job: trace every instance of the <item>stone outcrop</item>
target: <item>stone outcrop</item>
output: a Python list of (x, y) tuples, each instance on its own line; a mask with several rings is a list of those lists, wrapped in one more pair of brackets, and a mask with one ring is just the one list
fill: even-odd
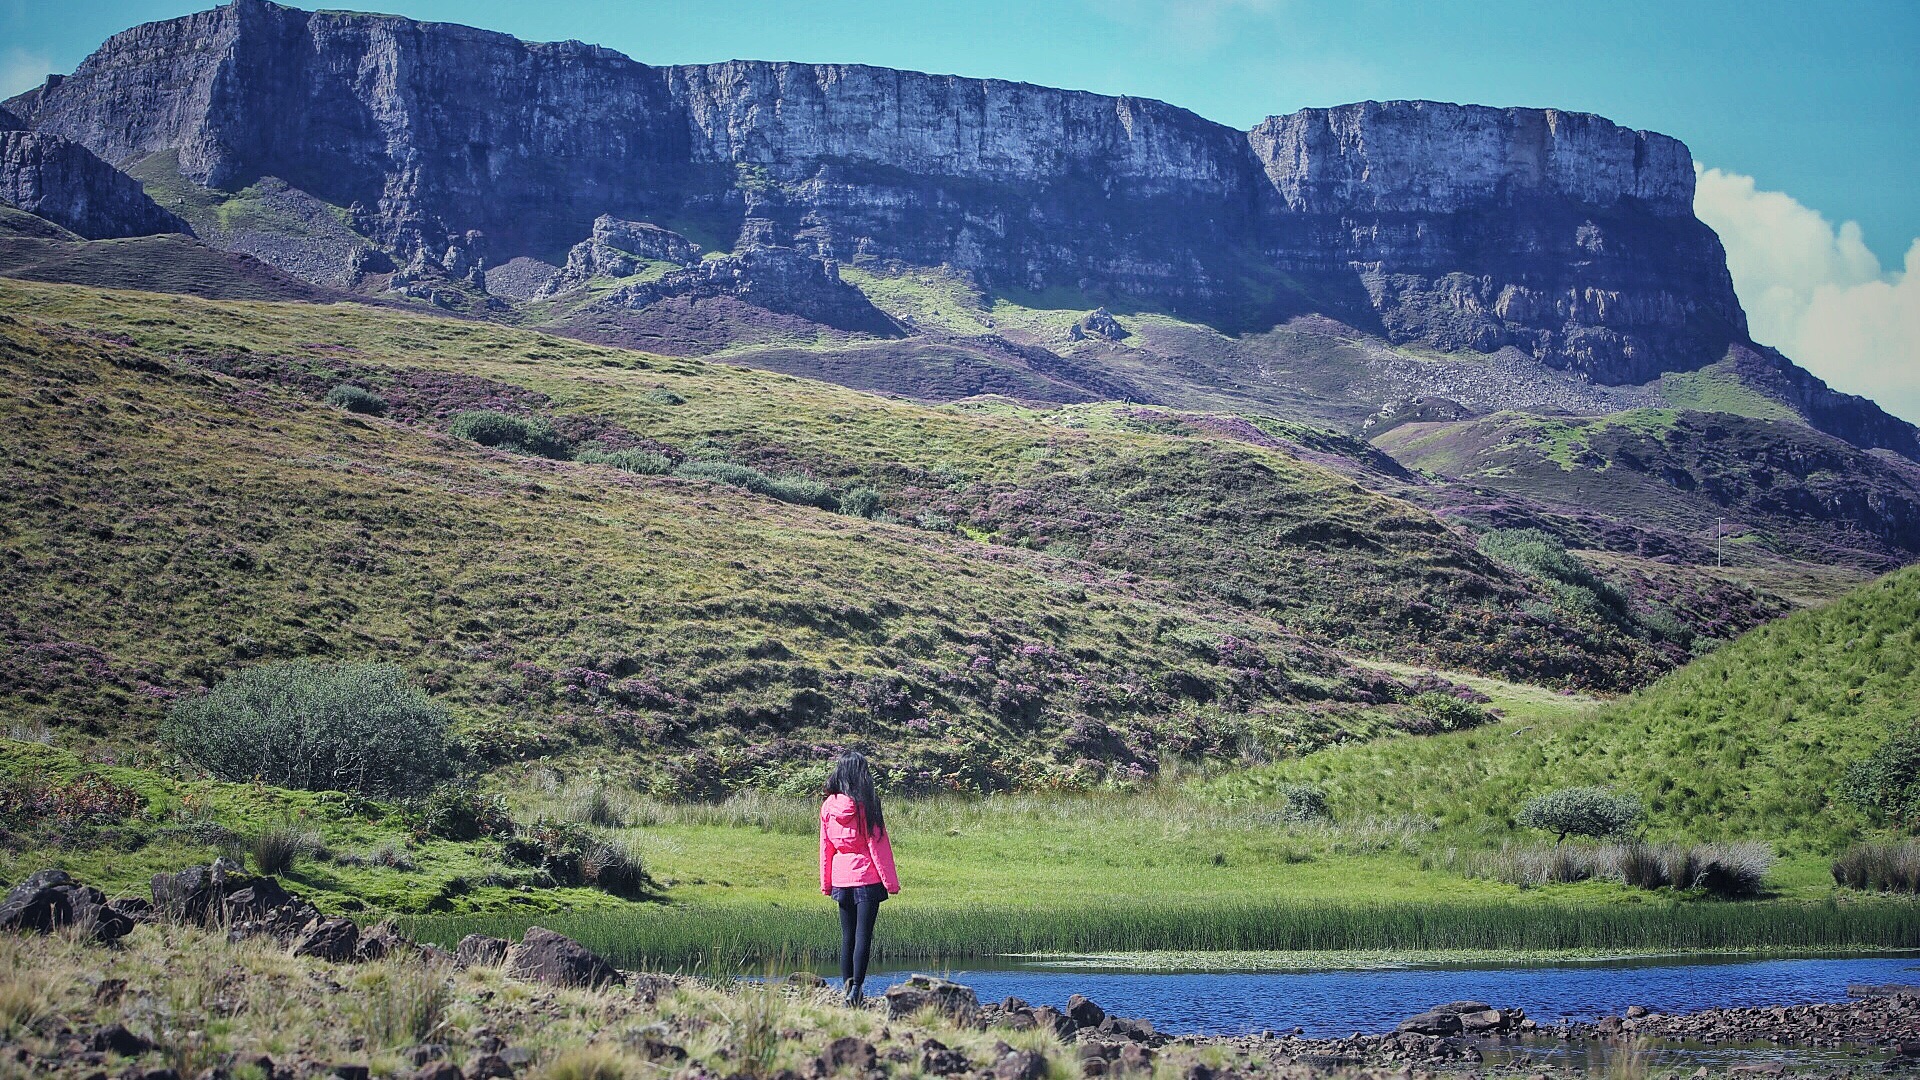
[(9, 891), (0, 903), (0, 930), (48, 933), (70, 927), (86, 939), (98, 942), (111, 942), (130, 932), (134, 925), (132, 919), (111, 907), (101, 890), (78, 883), (63, 871), (50, 869), (35, 873)]
[(24, 130), (5, 130), (6, 124), (0, 121), (0, 200), (62, 226), (87, 240), (192, 232), (185, 223), (153, 202), (139, 183), (106, 163), (82, 145), (56, 135)]
[(607, 960), (565, 936), (538, 926), (527, 928), (521, 942), (512, 946), (506, 954), (506, 970), (509, 975), (524, 980), (560, 986), (591, 987), (624, 984), (624, 978)]
[(642, 309), (669, 297), (706, 298), (728, 296), (771, 311), (794, 314), (831, 327), (890, 336), (896, 332), (893, 323), (859, 291), (841, 280), (835, 261), (814, 257), (790, 247), (748, 246), (738, 254), (705, 259), (684, 270), (672, 272), (655, 281), (621, 288), (600, 303), (605, 307)]
[(648, 262), (667, 262), (684, 266), (699, 259), (700, 247), (679, 234), (649, 223), (628, 221), (603, 215), (594, 221), (591, 237), (570, 250), (565, 267), (536, 293), (536, 297), (544, 299), (579, 287), (596, 277), (622, 278), (636, 275)]
[(7, 103), (32, 128), (79, 142), (117, 165), (170, 151), (189, 180), (226, 188), (271, 175), (348, 211), (356, 228), (408, 265), (421, 251), (436, 264), (497, 265), (520, 256), (555, 262), (584, 240), (580, 271), (594, 267), (603, 252), (601, 220), (661, 224), (699, 220), (735, 247), (787, 247), (825, 261), (865, 255), (966, 270), (987, 288), (1068, 289), (1141, 298), (1167, 311), (1259, 330), (1301, 310), (1333, 310), (1399, 339), (1450, 348), (1520, 347), (1546, 363), (1617, 383), (1714, 362), (1745, 331), (1715, 237), (1691, 215), (1692, 160), (1680, 142), (1582, 114), (1413, 102), (1368, 103), (1274, 118), (1245, 133), (1156, 101), (857, 66), (746, 62), (656, 68), (580, 42), (529, 44), (501, 34), (385, 16), (301, 11), (257, 0), (239, 0), (222, 8), (121, 33), (65, 77)]

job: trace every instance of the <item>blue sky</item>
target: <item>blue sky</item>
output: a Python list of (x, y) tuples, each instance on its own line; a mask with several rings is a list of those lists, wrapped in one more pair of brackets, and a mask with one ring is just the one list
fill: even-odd
[[(1910, 383), (1912, 399), (1901, 411), (1920, 418), (1919, 303), (1920, 277), (1902, 271), (1920, 222), (1920, 0), (1629, 0), (1613, 3), (1530, 0), (1006, 0), (912, 2), (763, 0), (585, 2), (581, 0), (330, 0), (323, 6), (365, 6), (420, 18), (463, 22), (541, 40), (574, 38), (607, 45), (651, 64), (745, 58), (860, 62), (1159, 98), (1236, 127), (1304, 106), (1404, 97), (1584, 110), (1679, 137), (1721, 178), (1700, 215), (1728, 238), (1741, 295), (1768, 333), (1823, 374), (1816, 355), (1831, 337), (1832, 318), (1817, 333), (1805, 324), (1823, 289), (1849, 291), (1881, 325), (1854, 366), (1881, 367), (1888, 341), (1909, 361), (1849, 388), (1883, 397)], [(0, 0), (0, 89), (10, 93), (73, 65), (115, 30), (209, 6), (192, 0)], [(1807, 249), (1779, 252), (1768, 241), (1786, 219)]]

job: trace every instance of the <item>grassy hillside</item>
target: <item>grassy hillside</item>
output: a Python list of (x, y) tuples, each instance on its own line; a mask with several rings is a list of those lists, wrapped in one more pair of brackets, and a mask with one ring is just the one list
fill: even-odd
[(1565, 785), (1603, 784), (1640, 794), (1648, 810), (1647, 830), (1657, 836), (1758, 839), (1774, 842), (1782, 851), (1830, 855), (1866, 824), (1857, 811), (1833, 804), (1832, 793), (1844, 770), (1920, 711), (1920, 566), (1893, 573), (1826, 607), (1771, 622), (1630, 697), (1569, 717), (1514, 720), (1465, 733), (1332, 749), (1215, 784), (1217, 795), (1251, 798), (1283, 781), (1323, 784), (1337, 815), (1412, 814), (1433, 818), (1462, 835), (1494, 836), (1510, 829), (1513, 815), (1526, 797)]

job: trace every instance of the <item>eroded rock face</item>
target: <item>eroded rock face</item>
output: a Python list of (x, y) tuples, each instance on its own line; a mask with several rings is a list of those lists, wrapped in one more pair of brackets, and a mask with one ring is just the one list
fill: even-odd
[[(1681, 143), (1584, 114), (1410, 102), (1368, 103), (1278, 117), (1242, 133), (1161, 102), (857, 66), (747, 62), (654, 68), (582, 43), (527, 44), (501, 34), (383, 16), (299, 10), (240, 0), (218, 10), (137, 28), (112, 38), (73, 74), (8, 103), (32, 128), (78, 141), (116, 165), (171, 151), (188, 179), (223, 187), (272, 175), (349, 212), (355, 227), (407, 265), (417, 256), (495, 266), (518, 257), (557, 263), (604, 232), (598, 219), (661, 225), (697, 220), (734, 246), (791, 249), (822, 262), (864, 255), (967, 270), (987, 288), (1056, 288), (1133, 297), (1224, 326), (1262, 329), (1303, 310), (1332, 310), (1403, 340), (1450, 348), (1520, 347), (1545, 362), (1614, 383), (1714, 362), (1744, 329), (1716, 239), (1691, 215), (1692, 161)], [(597, 266), (604, 244), (583, 253), (581, 271)]]
[(154, 203), (139, 183), (107, 164), (83, 146), (56, 135), (20, 130), (6, 130), (0, 123), (0, 200), (50, 221), (90, 240), (170, 233), (191, 233), (189, 226)]

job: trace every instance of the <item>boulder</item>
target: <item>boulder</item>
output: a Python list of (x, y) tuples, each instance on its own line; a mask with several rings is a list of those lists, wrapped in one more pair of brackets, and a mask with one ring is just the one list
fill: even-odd
[(1103, 1009), (1095, 1003), (1081, 995), (1076, 994), (1069, 996), (1066, 1015), (1080, 1028), (1097, 1028), (1104, 1020), (1106, 1015)]
[(913, 974), (904, 983), (889, 987), (886, 993), (888, 1019), (904, 1018), (929, 1007), (964, 1023), (972, 1023), (979, 1010), (977, 997), (971, 988), (943, 979), (922, 974)]
[(1459, 1034), (1464, 1029), (1459, 1013), (1433, 1010), (1410, 1017), (1400, 1023), (1395, 1030), (1402, 1033), (1407, 1032), (1428, 1035), (1444, 1036)]
[(949, 1076), (967, 1072), (971, 1069), (971, 1063), (965, 1054), (950, 1048), (935, 1039), (929, 1038), (920, 1044), (920, 1061), (922, 1071), (930, 1075)]
[(151, 923), (155, 917), (155, 910), (150, 902), (138, 897), (121, 897), (108, 900), (107, 907), (135, 924)]
[(564, 935), (537, 926), (528, 928), (521, 942), (509, 949), (506, 959), (507, 973), (520, 979), (560, 986), (594, 987), (623, 984), (624, 978), (607, 960)]
[(833, 1075), (848, 1070), (861, 1074), (876, 1066), (878, 1058), (875, 1047), (865, 1040), (852, 1036), (835, 1039), (815, 1058), (815, 1074), (823, 1076)]
[(514, 1075), (514, 1069), (497, 1054), (482, 1054), (473, 1058), (468, 1062), (464, 1075), (467, 1080), (510, 1080)]
[(104, 943), (116, 940), (132, 930), (133, 920), (111, 908), (104, 894), (98, 889), (77, 883), (63, 870), (44, 870), (32, 875), (9, 891), (0, 904), (0, 929), (46, 933), (69, 926), (79, 928), (89, 940)]
[(356, 948), (356, 958), (363, 961), (377, 960), (389, 956), (416, 954), (419, 950), (419, 946), (400, 932), (395, 920), (388, 918), (360, 933)]
[(1070, 328), (1069, 335), (1071, 339), (1077, 341), (1097, 338), (1113, 341), (1119, 341), (1131, 335), (1112, 315), (1103, 305), (1082, 318)]
[(1064, 1036), (1071, 1033), (1076, 1025), (1062, 1012), (1050, 1005), (1045, 1005), (1032, 1008), (1031, 1013), (1038, 1026), (1052, 1031), (1057, 1035)]
[(272, 876), (250, 879), (246, 884), (225, 893), (222, 906), (229, 921), (250, 921), (262, 919), (294, 902), (295, 898)]
[(1483, 1033), (1497, 1031), (1504, 1026), (1506, 1018), (1501, 1011), (1494, 1009), (1463, 1012), (1458, 1014), (1463, 1031), (1467, 1033)]
[(813, 972), (807, 971), (796, 971), (789, 974), (785, 981), (787, 985), (807, 989), (819, 989), (827, 987), (829, 983), (827, 979)]
[(428, 1062), (415, 1070), (411, 1075), (411, 1080), (464, 1080), (461, 1070), (450, 1061), (441, 1060)]
[(357, 926), (347, 917), (315, 918), (304, 927), (291, 947), (292, 955), (298, 957), (312, 957), (334, 962), (346, 962), (356, 958), (360, 935)]
[(96, 1028), (87, 1035), (86, 1044), (93, 1051), (110, 1053), (125, 1057), (134, 1057), (156, 1048), (154, 1043), (130, 1031), (123, 1024), (115, 1023)]
[(505, 939), (470, 933), (457, 944), (454, 955), (456, 963), (463, 968), (475, 966), (494, 966), (503, 962), (512, 944)]
[(1030, 1050), (1012, 1050), (999, 1058), (992, 1069), (995, 1080), (1041, 1080), (1048, 1074), (1048, 1061), (1040, 1053)]

